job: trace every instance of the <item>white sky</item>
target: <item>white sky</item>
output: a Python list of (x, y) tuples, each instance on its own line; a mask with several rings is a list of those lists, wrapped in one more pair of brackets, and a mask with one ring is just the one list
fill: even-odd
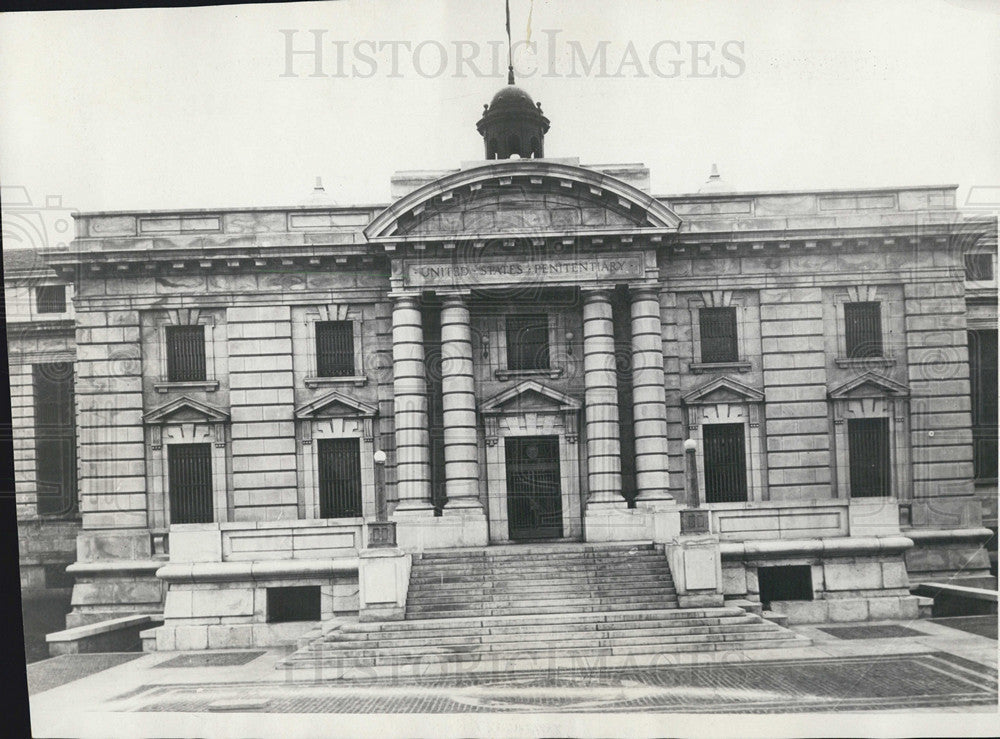
[[(454, 41), (472, 41), (484, 47), (479, 66), (489, 70), (488, 43), (504, 39), (502, 0), (347, 1), (180, 9), (8, 14), (0, 17), (0, 182), (25, 187), (37, 202), (52, 194), (79, 210), (276, 205), (299, 204), (319, 174), (340, 204), (387, 202), (389, 177), (395, 170), (452, 168), (483, 155), (474, 121), (505, 77), (455, 77)], [(526, 39), (530, 9), (532, 39), (546, 44), (545, 29), (558, 29), (557, 76), (520, 80), (552, 121), (545, 154), (579, 157), (582, 163), (645, 162), (651, 169), (656, 194), (696, 191), (716, 161), (726, 180), (739, 189), (782, 189), (952, 183), (961, 185), (960, 203), (970, 185), (1000, 185), (1000, 3), (993, 0), (774, 0), (765, 2), (650, 0), (511, 0), (514, 41)], [(356, 41), (441, 41), (449, 54), (447, 71), (437, 76), (434, 45), (422, 50), (426, 78), (415, 72), (410, 52), (403, 51), (396, 78), (384, 50), (373, 75), (313, 78), (311, 59), (295, 58), (296, 78), (281, 77), (286, 63), (284, 29), (296, 29), (295, 48), (311, 48), (310, 29), (324, 29), (324, 69), (336, 72), (335, 40), (345, 41), (348, 64)], [(608, 71), (613, 73), (631, 40), (647, 76), (599, 78), (592, 74), (569, 78), (569, 40), (590, 53), (607, 40)], [(708, 65), (739, 71), (717, 51), (727, 41), (743, 43), (744, 73), (732, 78), (691, 78), (691, 41), (715, 41)], [(674, 80), (655, 76), (648, 64), (649, 53), (659, 41), (679, 41), (685, 65)], [(661, 70), (676, 52), (661, 44)], [(527, 55), (516, 60), (523, 72), (534, 64)]]

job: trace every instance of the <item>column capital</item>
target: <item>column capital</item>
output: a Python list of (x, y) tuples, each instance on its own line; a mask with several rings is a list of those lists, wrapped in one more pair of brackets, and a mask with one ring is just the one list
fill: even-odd
[(408, 301), (419, 301), (424, 291), (418, 290), (416, 291), (391, 291), (387, 296), (397, 304)]
[(604, 302), (610, 302), (613, 288), (605, 286), (597, 287), (581, 286), (580, 291), (583, 296), (585, 303)]
[(443, 307), (467, 307), (468, 299), (471, 295), (471, 290), (449, 290), (443, 291), (439, 290), (436, 294), (441, 298)]
[(650, 299), (659, 301), (660, 293), (661, 295), (660, 285), (656, 284), (639, 284), (635, 285), (629, 285), (629, 296), (631, 301)]

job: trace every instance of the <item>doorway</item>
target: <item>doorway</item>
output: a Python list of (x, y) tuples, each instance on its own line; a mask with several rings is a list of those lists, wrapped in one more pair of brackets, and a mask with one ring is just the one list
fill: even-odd
[(507, 437), (505, 441), (508, 523), (510, 540), (558, 539), (563, 536), (561, 484), (558, 436), (526, 436), (522, 437)]

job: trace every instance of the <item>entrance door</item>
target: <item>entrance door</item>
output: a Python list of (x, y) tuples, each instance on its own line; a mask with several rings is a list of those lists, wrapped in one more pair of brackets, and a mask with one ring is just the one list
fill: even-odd
[(512, 540), (527, 540), (561, 538), (563, 533), (558, 436), (532, 436), (528, 437), (509, 437), (505, 439), (506, 455), (507, 501), (509, 535)]

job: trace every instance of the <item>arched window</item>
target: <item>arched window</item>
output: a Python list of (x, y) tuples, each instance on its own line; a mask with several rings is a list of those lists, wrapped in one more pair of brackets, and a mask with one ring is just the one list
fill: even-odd
[(519, 136), (513, 135), (508, 136), (508, 156), (515, 154), (521, 155), (521, 148)]
[(532, 137), (530, 141), (530, 153), (533, 158), (541, 158), (541, 153), (540, 149), (539, 140), (537, 137)]
[(497, 158), (498, 154), (497, 149), (497, 141), (495, 137), (491, 137), (488, 141), (487, 152), (487, 159), (493, 159)]

